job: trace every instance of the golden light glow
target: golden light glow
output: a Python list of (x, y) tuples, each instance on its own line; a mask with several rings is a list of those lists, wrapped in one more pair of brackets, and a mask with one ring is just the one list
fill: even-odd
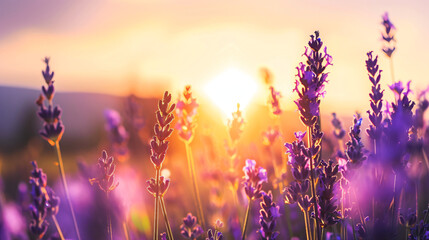
[(212, 79), (205, 87), (205, 92), (216, 105), (228, 116), (236, 110), (238, 102), (240, 105), (240, 110), (244, 111), (246, 107), (249, 103), (256, 92), (258, 83), (256, 79), (236, 68), (229, 68), (217, 76)]

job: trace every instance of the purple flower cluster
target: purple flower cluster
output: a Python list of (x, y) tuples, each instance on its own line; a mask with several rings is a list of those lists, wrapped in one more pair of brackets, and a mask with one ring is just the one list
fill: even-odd
[(114, 159), (112, 156), (108, 156), (106, 151), (103, 150), (102, 155), (98, 160), (98, 166), (97, 164), (99, 175), (99, 176), (95, 178), (93, 178), (89, 180), (91, 184), (92, 184), (96, 183), (100, 189), (106, 193), (107, 194), (109, 193), (116, 188), (119, 184), (119, 182), (115, 182), (115, 176), (116, 162), (115, 164)]
[(336, 113), (332, 113), (333, 119), (332, 118), (331, 122), (334, 128), (333, 134), (335, 137), (336, 138), (340, 140), (344, 137), (346, 132), (345, 131), (340, 120), (337, 118)]
[(138, 102), (138, 98), (134, 95), (130, 95), (127, 99), (127, 103), (126, 104), (127, 108), (126, 114), (129, 125), (137, 132), (138, 132), (144, 128), (146, 124), (142, 109), (143, 109)]
[(191, 142), (193, 138), (196, 125), (195, 122), (195, 118), (197, 114), (198, 103), (195, 98), (192, 97), (191, 85), (187, 85), (183, 93), (183, 99), (179, 98), (177, 105), (176, 112), (178, 119), (175, 128), (178, 132), (179, 137), (184, 141)]
[(332, 57), (327, 52), (327, 48), (325, 47), (322, 54), (320, 51), (323, 45), (323, 43), (319, 37), (319, 33), (317, 30), (314, 35), (310, 35), (311, 39), (308, 43), (309, 47), (305, 47), (304, 55), (307, 59), (306, 63), (300, 63), (299, 67), (297, 67), (298, 72), (294, 90), (298, 93), (299, 98), (295, 101), (301, 116), (300, 118), (305, 126), (311, 126), (315, 124), (319, 115), (320, 97), (324, 96), (325, 92), (324, 88), (327, 81), (328, 73), (324, 72), (327, 66), (332, 65)]
[(407, 146), (409, 139), (409, 133), (413, 123), (413, 113), (412, 111), (415, 103), (409, 99), (408, 94), (410, 93), (409, 88), (405, 88), (400, 84), (396, 83), (394, 89), (398, 96), (397, 97), (396, 103), (392, 103), (392, 108), (393, 110), (389, 119), (385, 119), (385, 125), (383, 131), (383, 139), (381, 148), (382, 150), (382, 156), (392, 167), (396, 171), (402, 171), (404, 166), (406, 165), (406, 160), (404, 157), (407, 153)]
[(266, 240), (274, 240), (278, 237), (279, 233), (280, 232), (274, 231), (274, 230), (276, 226), (276, 219), (280, 217), (279, 208), (273, 200), (273, 197), (270, 191), (267, 195), (267, 193), (263, 193), (262, 200), (260, 204), (261, 207), (259, 221), (261, 227), (258, 231), (261, 236), (261, 239)]
[(309, 149), (305, 147), (303, 139), (307, 133), (298, 132), (294, 134), (298, 139), (291, 143), (286, 143), (285, 146), (288, 150), (285, 152), (289, 154), (289, 158), (288, 163), (291, 167), (292, 175), (295, 179), (284, 191), (285, 195), (284, 197), (285, 203), (290, 204), (297, 202), (300, 207), (302, 211), (308, 211), (312, 204), (310, 202), (308, 195), (305, 195), (309, 188), (310, 166), (309, 155), (311, 155)]
[(222, 232), (216, 230), (214, 231), (211, 229), (209, 229), (207, 233), (207, 237), (206, 240), (222, 240), (224, 239), (223, 236)]
[(55, 194), (53, 190), (47, 185), (47, 177), (43, 170), (38, 167), (36, 162), (32, 162), (33, 168), (30, 177), (31, 190), (32, 202), (30, 206), (31, 214), (30, 230), (34, 236), (38, 239), (42, 239), (47, 231), (49, 223), (48, 224), (47, 218), (54, 216), (58, 213), (60, 200)]
[(243, 167), (243, 172), (244, 170), (245, 175), (243, 178), (243, 183), (245, 192), (249, 199), (251, 200), (260, 198), (263, 194), (262, 185), (264, 182), (268, 182), (266, 169), (262, 168), (263, 167), (256, 168), (256, 161), (254, 160), (248, 159), (247, 158), (245, 167)]
[(169, 141), (165, 140), (170, 136), (173, 131), (170, 127), (171, 122), (173, 121), (174, 117), (172, 112), (173, 112), (175, 108), (175, 103), (170, 106), (171, 100), (171, 94), (165, 91), (163, 99), (158, 102), (158, 111), (156, 112), (156, 116), (157, 122), (154, 127), (155, 136), (153, 138), (150, 143), (151, 147), (151, 160), (154, 165), (155, 169), (160, 169), (165, 158), (166, 153), (168, 148)]
[(318, 172), (319, 172), (319, 183), (317, 189), (319, 212), (320, 219), (322, 228), (325, 228), (338, 222), (341, 215), (337, 210), (337, 206), (335, 196), (335, 190), (337, 183), (337, 177), (339, 166), (333, 163), (333, 161), (326, 162), (322, 161), (321, 163), (321, 167)]
[(396, 44), (395, 34), (396, 30), (395, 26), (394, 26), (390, 20), (387, 11), (382, 17), (382, 24), (384, 28), (382, 34), (382, 39), (384, 40), (384, 44), (383, 51), (388, 57), (391, 57), (396, 48), (395, 46)]
[(280, 138), (280, 130), (278, 126), (274, 127), (269, 127), (263, 134), (263, 144), (267, 146), (272, 146), (275, 141)]
[(196, 239), (205, 232), (203, 231), (202, 227), (198, 224), (197, 223), (197, 218), (190, 213), (189, 212), (185, 218), (183, 218), (183, 225), (182, 223), (180, 227), (181, 231), (181, 235), (187, 239)]
[[(53, 107), (53, 98), (55, 93), (53, 77), (55, 72), (51, 72), (49, 64), (49, 59), (47, 56), (44, 60), (46, 67), (42, 74), (47, 85), (46, 87), (42, 86), (43, 95), (41, 94), (35, 103), (40, 107), (38, 114), (40, 118), (44, 121), (43, 129), (40, 131), (40, 135), (53, 146), (61, 140), (64, 131), (64, 127), (61, 120), (61, 108), (57, 106)], [(44, 101), (46, 98), (48, 101), (48, 106), (46, 107)]]
[(269, 87), (270, 93), (269, 98), (269, 102), (268, 102), (272, 113), (274, 114), (272, 115), (279, 116), (282, 112), (282, 111), (280, 107), (280, 99), (282, 96), (280, 92), (276, 91), (274, 87), (272, 86)]
[(164, 176), (160, 176), (159, 181), (159, 185), (156, 184), (156, 180), (153, 178), (147, 181), (148, 186), (147, 189), (155, 198), (158, 193), (160, 197), (164, 196), (170, 185), (170, 179), (165, 179), (165, 177)]
[(367, 157), (365, 156), (364, 147), (360, 135), (361, 130), (360, 130), (362, 122), (362, 118), (357, 119), (356, 115), (353, 122), (355, 124), (350, 128), (350, 132), (349, 133), (350, 139), (347, 143), (346, 155), (348, 159), (349, 163), (348, 165), (354, 168), (356, 168), (360, 167)]
[(111, 145), (111, 149), (115, 157), (122, 158), (126, 157), (128, 153), (128, 149), (127, 145), (129, 137), (128, 133), (122, 123), (121, 115), (116, 111), (112, 109), (106, 109), (104, 112), (104, 116), (106, 121), (105, 128), (108, 133)]
[(370, 104), (371, 110), (367, 110), (371, 124), (366, 131), (370, 138), (376, 142), (380, 139), (382, 132), (382, 118), (383, 94), (384, 90), (381, 90), (380, 80), (381, 78), (381, 74), (382, 70), (379, 70), (379, 66), (377, 62), (378, 60), (378, 55), (373, 59), (372, 51), (367, 53), (368, 58), (366, 61), (366, 66), (368, 73), (369, 78), (372, 84), (370, 96)]
[(240, 110), (240, 106), (241, 105), (237, 104), (237, 111), (233, 112), (232, 115), (232, 120), (228, 120), (228, 131), (230, 138), (233, 143), (237, 143), (240, 138), (243, 131), (244, 123), (244, 118), (242, 117), (242, 113)]

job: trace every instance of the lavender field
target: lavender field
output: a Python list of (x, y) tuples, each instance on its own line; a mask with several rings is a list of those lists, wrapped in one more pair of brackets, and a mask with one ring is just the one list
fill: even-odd
[[(390, 239), (429, 240), (429, 122), (428, 113), (429, 81), (411, 77), (427, 77), (422, 66), (427, 65), (427, 59), (419, 53), (401, 53), (413, 41), (400, 34), (401, 20), (410, 23), (404, 18), (391, 18), (388, 12), (379, 12), (366, 27), (370, 29), (364, 36), (353, 36), (354, 42), (338, 42), (342, 37), (321, 23), (304, 23), (314, 28), (307, 32), (307, 27), (293, 33), (300, 36), (287, 43), (292, 50), (275, 50), (275, 57), (264, 59), (263, 54), (243, 55), (244, 59), (261, 57), (257, 63), (241, 68), (239, 64), (223, 64), (209, 81), (202, 83), (184, 80), (190, 76), (206, 76), (198, 71), (207, 60), (190, 60), (193, 53), (177, 53), (170, 55), (180, 66), (191, 65), (173, 80), (165, 80), (162, 76), (175, 75), (176, 67), (165, 57), (165, 75), (148, 75), (150, 67), (156, 73), (156, 57), (125, 78), (116, 73), (128, 47), (94, 58), (94, 62), (107, 58), (104, 68), (82, 56), (82, 63), (74, 63), (65, 56), (80, 55), (70, 50), (56, 54), (57, 45), (46, 44), (42, 49), (53, 49), (30, 64), (23, 60), (23, 66), (36, 66), (14, 73), (0, 66), (0, 78), (18, 79), (36, 75), (31, 84), (17, 81), (0, 85), (0, 240), (58, 239), (91, 240), (157, 240), (190, 239), (206, 240), (247, 239), (282, 240)], [(240, 39), (219, 53), (239, 58)], [(360, 56), (355, 66), (341, 69), (348, 54)], [(86, 79), (70, 83), (79, 69), (87, 74)], [(169, 42), (173, 46), (180, 46), (184, 38)], [(97, 53), (92, 47), (82, 47), (86, 52)], [(152, 45), (161, 53), (155, 36)], [(409, 65), (418, 66), (420, 71), (412, 72)], [(11, 29), (4, 27), (4, 37)], [(280, 63), (273, 59), (289, 59)], [(158, 55), (146, 49), (147, 54)], [(123, 46), (134, 45), (127, 41)]]

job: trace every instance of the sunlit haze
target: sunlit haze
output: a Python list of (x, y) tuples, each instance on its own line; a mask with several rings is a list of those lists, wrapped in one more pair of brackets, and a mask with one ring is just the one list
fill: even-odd
[[(402, 1), (332, 1), (327, 2), (313, 1), (273, 1), (269, 4), (261, 1), (201, 1), (189, 0), (177, 2), (164, 0), (158, 1), (144, 0), (140, 1), (41, 1), (33, 2), (13, 1), (0, 1), (0, 85), (40, 88), (40, 69), (44, 66), (41, 60), (45, 55), (52, 58), (52, 66), (56, 71), (58, 91), (98, 92), (119, 95), (135, 94), (146, 97), (159, 95), (166, 88), (178, 94), (185, 84), (191, 84), (195, 90), (202, 89), (216, 76), (223, 72), (231, 65), (239, 66), (247, 75), (257, 78), (259, 67), (268, 67), (275, 77), (277, 89), (284, 94), (283, 103), (290, 103), (296, 96), (292, 91), (296, 67), (302, 59), (302, 54), (309, 35), (319, 29), (325, 43), (333, 57), (333, 65), (327, 87), (328, 94), (323, 104), (335, 108), (332, 110), (365, 110), (361, 107), (368, 102), (359, 98), (371, 90), (365, 71), (366, 52), (372, 50), (381, 56), (381, 15), (387, 11), (396, 27), (398, 43), (394, 57), (395, 75), (402, 80), (413, 80), (413, 87), (421, 89), (425, 87), (426, 75), (422, 70), (426, 66), (423, 60), (429, 53), (429, 48), (422, 47), (429, 36), (426, 24), (429, 20), (426, 10), (428, 6), (426, 1), (411, 1), (404, 5)], [(382, 55), (379, 62), (385, 76), (390, 76), (389, 61)], [(340, 105), (336, 99), (342, 99)]]
[(238, 69), (234, 68), (229, 68), (215, 77), (205, 86), (205, 91), (212, 101), (228, 116), (237, 109), (237, 104), (240, 104), (240, 110), (245, 111), (246, 107), (249, 103), (256, 92), (258, 88), (258, 82), (251, 76)]

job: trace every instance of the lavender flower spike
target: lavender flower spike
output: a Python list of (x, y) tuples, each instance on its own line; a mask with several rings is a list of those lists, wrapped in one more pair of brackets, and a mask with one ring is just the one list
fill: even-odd
[(99, 176), (95, 178), (93, 178), (89, 180), (91, 184), (95, 184), (96, 183), (102, 191), (103, 191), (107, 194), (109, 193), (116, 188), (119, 184), (119, 182), (115, 182), (115, 175), (114, 175), (116, 167), (116, 162), (115, 164), (114, 159), (112, 156), (108, 157), (107, 152), (103, 150), (102, 155), (103, 156), (98, 159), (98, 164)]
[[(64, 131), (64, 127), (61, 120), (61, 108), (57, 106), (53, 107), (53, 99), (55, 91), (53, 81), (54, 72), (50, 72), (49, 59), (47, 56), (44, 60), (46, 65), (46, 69), (41, 72), (48, 87), (42, 86), (42, 91), (43, 95), (40, 95), (36, 103), (40, 108), (38, 114), (40, 118), (44, 121), (44, 124), (40, 134), (50, 145), (54, 146), (57, 141), (58, 143), (61, 139)], [(46, 108), (44, 101), (46, 98), (48, 101), (48, 105)]]
[(197, 112), (198, 104), (195, 98), (192, 97), (191, 85), (187, 85), (183, 93), (183, 99), (179, 99), (177, 103), (176, 114), (177, 112), (178, 120), (174, 128), (178, 131), (179, 136), (183, 141), (187, 142), (191, 142), (193, 138), (194, 134), (195, 126), (196, 128), (195, 120)]
[(258, 231), (261, 236), (261, 239), (268, 240), (274, 240), (278, 237), (279, 233), (280, 232), (273, 231), (276, 226), (276, 218), (280, 218), (279, 208), (273, 200), (273, 196), (272, 196), (271, 192), (267, 193), (269, 194), (263, 193), (263, 201), (260, 203), (261, 207), (260, 214), (260, 218), (259, 222), (261, 227)]
[(267, 182), (267, 173), (265, 169), (261, 167), (257, 168), (256, 167), (256, 162), (257, 161), (248, 159), (247, 161), (246, 159), (246, 164), (243, 168), (245, 175), (243, 178), (244, 179), (243, 183), (246, 195), (252, 200), (255, 199), (260, 198), (262, 195), (262, 184), (263, 182)]
[[(47, 185), (47, 177), (43, 170), (38, 167), (36, 162), (32, 162), (33, 168), (30, 177), (30, 183), (32, 187), (31, 195), (32, 197), (32, 202), (30, 206), (31, 213), (32, 218), (30, 224), (30, 230), (33, 235), (38, 239), (42, 239), (46, 233), (49, 225), (47, 221), (47, 217), (54, 217), (58, 213), (60, 200), (55, 194), (53, 190)], [(61, 231), (62, 230), (58, 229), (61, 236), (62, 235)]]
[(366, 65), (368, 73), (369, 79), (372, 83), (371, 92), (369, 95), (371, 99), (370, 104), (371, 110), (367, 111), (371, 124), (366, 131), (369, 136), (374, 142), (376, 145), (379, 140), (381, 136), (382, 132), (382, 118), (383, 94), (384, 90), (381, 90), (381, 86), (380, 82), (381, 74), (382, 70), (379, 70), (379, 66), (377, 63), (378, 57), (377, 55), (374, 59), (371, 51), (367, 53), (368, 58), (366, 61)]
[(382, 17), (383, 20), (382, 23), (384, 30), (382, 33), (382, 39), (384, 40), (384, 44), (383, 51), (390, 59), (392, 55), (396, 48), (396, 42), (395, 35), (396, 29), (395, 27), (390, 20), (387, 11)]
[(181, 235), (187, 239), (191, 239), (192, 240), (196, 239), (201, 235), (204, 233), (204, 232), (201, 226), (197, 224), (197, 218), (190, 213), (189, 212), (185, 218), (183, 218), (183, 223), (180, 227), (181, 231)]
[(155, 135), (150, 143), (151, 147), (151, 160), (154, 165), (155, 169), (160, 169), (164, 160), (167, 149), (169, 142), (165, 140), (170, 136), (173, 130), (169, 127), (174, 118), (173, 113), (175, 107), (175, 103), (170, 106), (171, 100), (171, 94), (165, 91), (163, 99), (159, 101), (158, 106), (158, 110), (156, 113), (157, 122), (154, 127)]

